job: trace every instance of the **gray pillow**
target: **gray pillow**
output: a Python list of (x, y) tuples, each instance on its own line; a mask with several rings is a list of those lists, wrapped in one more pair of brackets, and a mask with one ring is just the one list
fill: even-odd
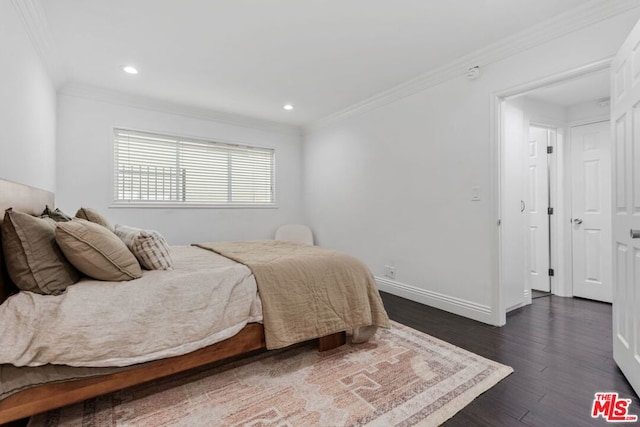
[(55, 240), (55, 231), (56, 223), (50, 218), (37, 218), (27, 214), (9, 209), (5, 211), (4, 220), (1, 228), (2, 238), (2, 246), (8, 273), (12, 281), (20, 290), (29, 291), (41, 294), (51, 294), (55, 295), (61, 293), (69, 286), (75, 283), (80, 279), (81, 275), (65, 257)]
[(76, 213), (75, 217), (98, 224), (104, 227), (113, 232), (114, 229), (110, 222), (102, 215), (94, 209), (81, 207)]
[(77, 219), (70, 222), (58, 223), (55, 234), (56, 241), (69, 261), (79, 270), (86, 275), (95, 279), (107, 281), (123, 281), (135, 279), (141, 277), (142, 273), (139, 263), (123, 242), (112, 232), (103, 226), (81, 219)]

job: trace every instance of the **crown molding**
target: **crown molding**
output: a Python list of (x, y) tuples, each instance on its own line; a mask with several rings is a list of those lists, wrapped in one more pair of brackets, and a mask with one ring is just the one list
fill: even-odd
[(49, 28), (46, 16), (39, 0), (11, 0), (11, 2), (22, 21), (25, 30), (34, 48), (41, 59), (47, 71), (56, 86), (61, 80), (61, 76), (57, 62), (51, 34)]
[(483, 67), (514, 55), (520, 52), (597, 23), (635, 8), (640, 7), (640, 0), (592, 0), (580, 6), (485, 47), (399, 85), (398, 85), (313, 122), (304, 128), (305, 132), (313, 132), (329, 125), (407, 97), (454, 78), (463, 76), (470, 67), (477, 66)]
[(11, 0), (14, 7), (22, 19), (25, 29), (35, 49), (41, 56), (45, 57), (49, 54), (52, 45), (47, 23), (44, 13), (38, 0)]
[(143, 96), (130, 94), (84, 84), (72, 83), (64, 86), (58, 90), (58, 95), (89, 99), (124, 106), (195, 118), (249, 128), (262, 130), (297, 136), (301, 136), (301, 128), (297, 126), (230, 113), (176, 103), (170, 101)]
[[(107, 90), (100, 88), (77, 84), (69, 84), (58, 93), (88, 98), (114, 103), (227, 123), (247, 127), (300, 135), (302, 131), (311, 132), (353, 116), (382, 106), (412, 95), (446, 81), (464, 75), (471, 66), (482, 67), (501, 60), (520, 52), (597, 23), (640, 6), (640, 0), (591, 0), (580, 6), (465, 56), (431, 71), (315, 121), (303, 128), (270, 121), (216, 111)], [(62, 79), (62, 73), (56, 58), (55, 50), (45, 13), (39, 0), (11, 0), (35, 49), (42, 60), (54, 84), (60, 86)]]

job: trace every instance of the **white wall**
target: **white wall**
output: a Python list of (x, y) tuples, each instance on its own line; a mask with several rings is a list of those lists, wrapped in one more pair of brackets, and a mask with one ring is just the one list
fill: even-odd
[(562, 106), (524, 96), (524, 107), (526, 110), (528, 118), (531, 123), (551, 127), (560, 128), (564, 126), (567, 120), (567, 109)]
[[(94, 207), (114, 223), (159, 230), (173, 245), (216, 240), (261, 239), (272, 238), (278, 225), (289, 223), (297, 223), (302, 220), (301, 183), (301, 147), (300, 136), (295, 131), (285, 132), (262, 130), (140, 108), (135, 108), (119, 104), (60, 94), (58, 101), (57, 179), (58, 183), (57, 204), (63, 211), (73, 215), (79, 206)], [(199, 208), (194, 209), (126, 208), (109, 208), (112, 201), (112, 136), (114, 127), (120, 127), (215, 140), (234, 141), (251, 145), (272, 147), (276, 149), (276, 177), (277, 209), (237, 209), (225, 208), (221, 209)]]
[(53, 85), (42, 62), (24, 29), (21, 19), (10, 1), (1, 1), (0, 6), (0, 125), (2, 136), (0, 142), (0, 178), (9, 180), (52, 191), (56, 189), (55, 174), (56, 97)]
[[(490, 323), (500, 323), (495, 298), (498, 285), (496, 207), (498, 202), (493, 179), (497, 163), (491, 139), (490, 100), (492, 94), (596, 61), (614, 54), (640, 15), (637, 9), (515, 55), (483, 68), (481, 77), (469, 82), (462, 75), (413, 95), (313, 131), (306, 137), (304, 150), (306, 218), (315, 231), (319, 244), (348, 252), (363, 259), (378, 277), (382, 277), (384, 264), (396, 264), (396, 279), (380, 281), (382, 289)], [(481, 201), (471, 202), (472, 187), (480, 187)]]

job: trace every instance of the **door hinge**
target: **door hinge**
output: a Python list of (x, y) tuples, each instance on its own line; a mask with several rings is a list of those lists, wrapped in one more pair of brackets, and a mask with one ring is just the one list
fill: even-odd
[(550, 268), (548, 271), (548, 275), (549, 277), (553, 277), (555, 272), (553, 271), (555, 270)]
[(553, 207), (549, 207), (548, 210), (548, 215), (553, 215), (554, 213), (554, 209)]
[(553, 151), (553, 146), (547, 146), (547, 154), (552, 154), (554, 150)]

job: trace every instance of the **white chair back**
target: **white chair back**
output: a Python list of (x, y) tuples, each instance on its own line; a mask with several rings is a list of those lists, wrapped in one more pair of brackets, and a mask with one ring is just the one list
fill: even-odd
[(304, 225), (292, 224), (284, 225), (278, 228), (275, 235), (275, 240), (285, 241), (304, 244), (312, 245), (314, 244), (313, 235), (311, 230), (308, 226)]

